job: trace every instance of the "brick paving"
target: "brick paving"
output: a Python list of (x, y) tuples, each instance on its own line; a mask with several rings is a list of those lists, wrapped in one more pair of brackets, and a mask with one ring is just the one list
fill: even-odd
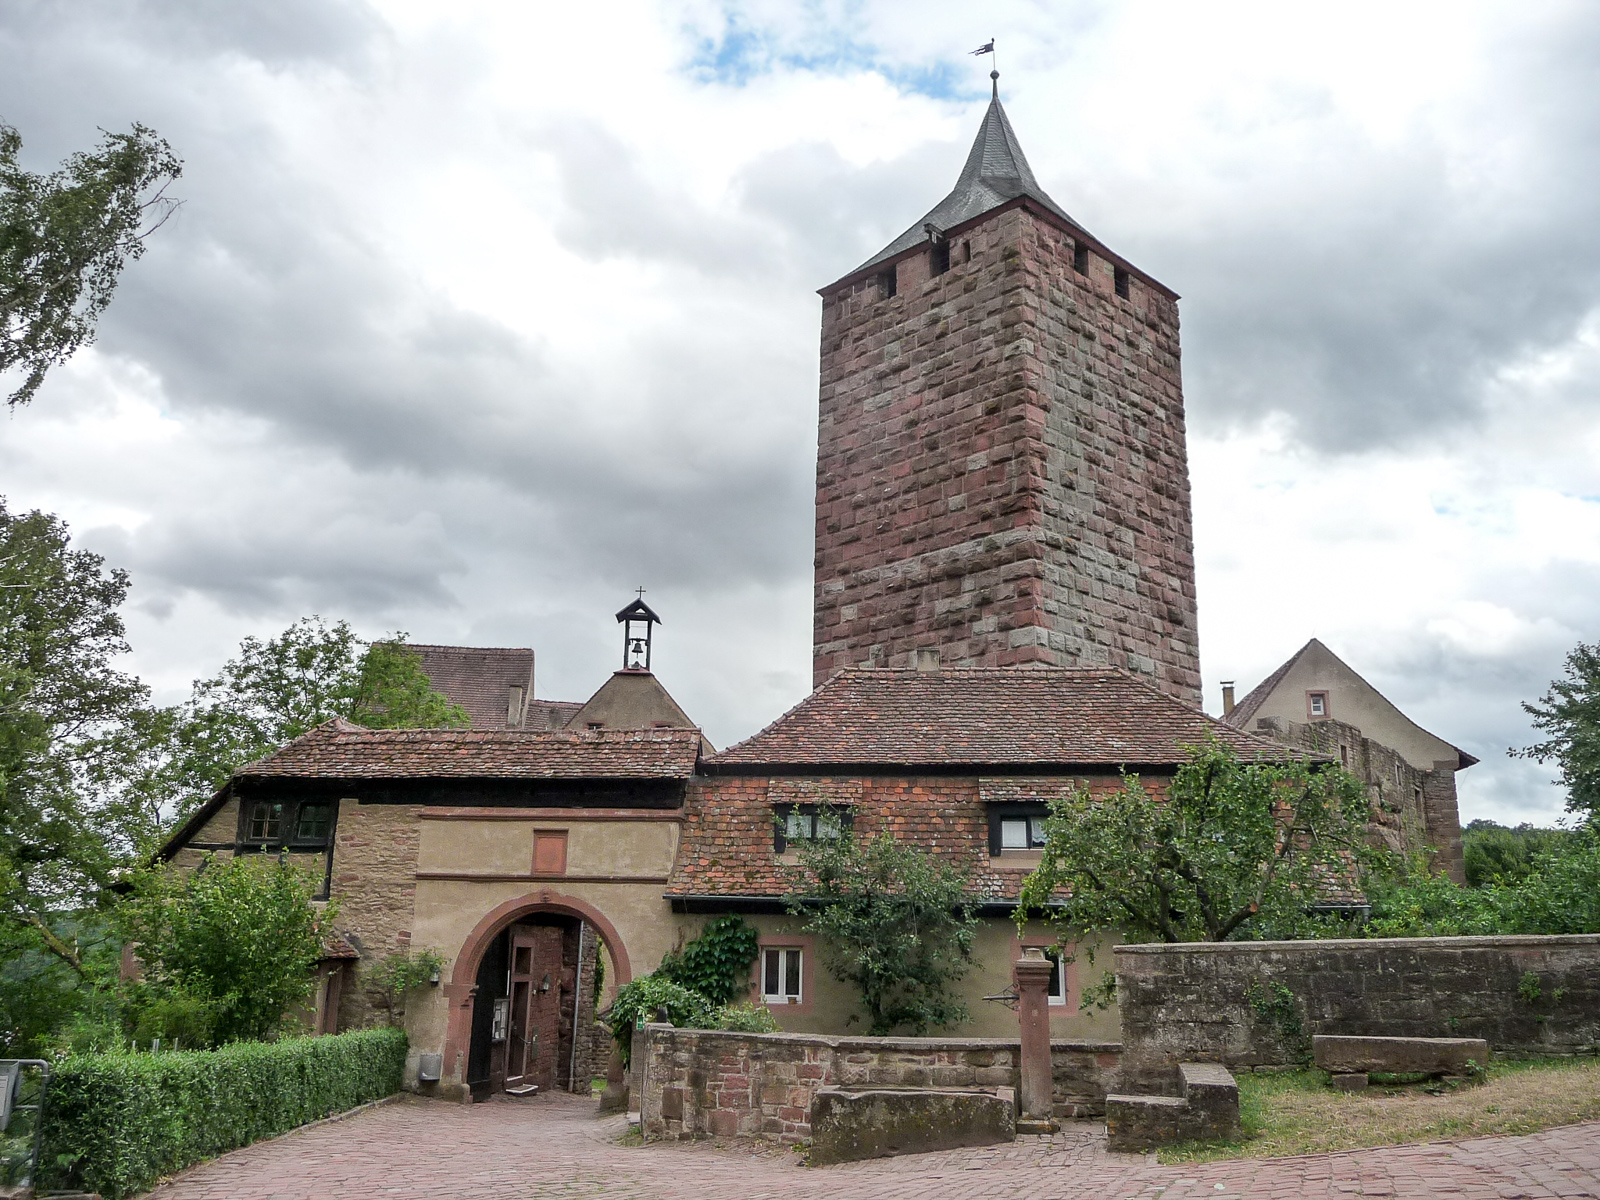
[(616, 1140), (626, 1127), (622, 1118), (595, 1119), (592, 1100), (554, 1095), (468, 1106), (408, 1098), (241, 1150), (191, 1169), (150, 1193), (149, 1200), (363, 1200), (615, 1197), (622, 1200), (848, 1200), (854, 1197), (924, 1200), (1024, 1197), (1166, 1200), (1375, 1196), (1410, 1198), (1446, 1196), (1461, 1200), (1600, 1199), (1600, 1121), (1527, 1136), (1489, 1138), (1300, 1157), (1163, 1167), (1150, 1156), (1108, 1153), (1102, 1126), (1077, 1122), (1053, 1137), (1025, 1137), (1008, 1146), (920, 1155), (823, 1168), (804, 1168), (791, 1151), (759, 1143), (621, 1145)]

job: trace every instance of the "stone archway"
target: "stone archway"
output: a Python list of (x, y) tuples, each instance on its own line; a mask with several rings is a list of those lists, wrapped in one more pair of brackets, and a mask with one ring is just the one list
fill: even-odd
[(450, 981), (443, 985), (448, 1011), (444, 1056), (447, 1078), (464, 1087), (467, 1080), (467, 1058), (471, 1045), (479, 967), (490, 944), (511, 925), (526, 917), (544, 913), (578, 918), (597, 930), (611, 958), (618, 986), (631, 981), (631, 967), (626, 947), (612, 922), (587, 901), (545, 889), (503, 902), (484, 916), (467, 936), (453, 964)]

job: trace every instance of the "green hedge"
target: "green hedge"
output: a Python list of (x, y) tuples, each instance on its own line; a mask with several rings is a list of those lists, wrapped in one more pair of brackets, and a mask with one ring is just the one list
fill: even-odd
[(408, 1047), (404, 1031), (387, 1028), (263, 1043), (234, 1043), (213, 1051), (69, 1055), (53, 1068), (41, 1171), (48, 1186), (84, 1188), (115, 1200), (149, 1188), (156, 1180), (193, 1163), (399, 1091)]

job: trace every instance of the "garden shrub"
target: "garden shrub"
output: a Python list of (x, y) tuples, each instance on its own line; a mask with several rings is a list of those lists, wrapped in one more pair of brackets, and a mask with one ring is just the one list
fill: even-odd
[(637, 1018), (642, 1014), (646, 1022), (654, 1022), (658, 1008), (666, 1008), (669, 1022), (680, 1027), (707, 1028), (714, 1008), (704, 995), (669, 980), (653, 974), (635, 980), (620, 988), (610, 1012), (609, 1021), (625, 1067), (631, 1066), (632, 1036)]
[(41, 1171), (48, 1186), (82, 1188), (115, 1200), (148, 1189), (160, 1178), (191, 1164), (399, 1091), (408, 1047), (403, 1030), (386, 1028), (328, 1036), (230, 1044), (216, 1050), (145, 1053), (116, 1052), (68, 1055), (52, 1068)]
[(711, 1015), (706, 1027), (719, 1030), (750, 1033), (772, 1033), (781, 1032), (781, 1028), (770, 1009), (763, 1005), (747, 1003), (736, 1005), (725, 1005), (715, 1010)]

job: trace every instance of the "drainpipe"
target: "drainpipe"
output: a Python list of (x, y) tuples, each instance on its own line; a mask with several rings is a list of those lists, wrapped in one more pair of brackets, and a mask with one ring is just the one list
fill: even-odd
[(582, 976), (586, 922), (580, 919), (577, 960), (575, 971), (573, 1030), (571, 1052), (569, 1063), (569, 1091), (577, 1094), (576, 1065), (581, 1009), (581, 997), (583, 989)]

